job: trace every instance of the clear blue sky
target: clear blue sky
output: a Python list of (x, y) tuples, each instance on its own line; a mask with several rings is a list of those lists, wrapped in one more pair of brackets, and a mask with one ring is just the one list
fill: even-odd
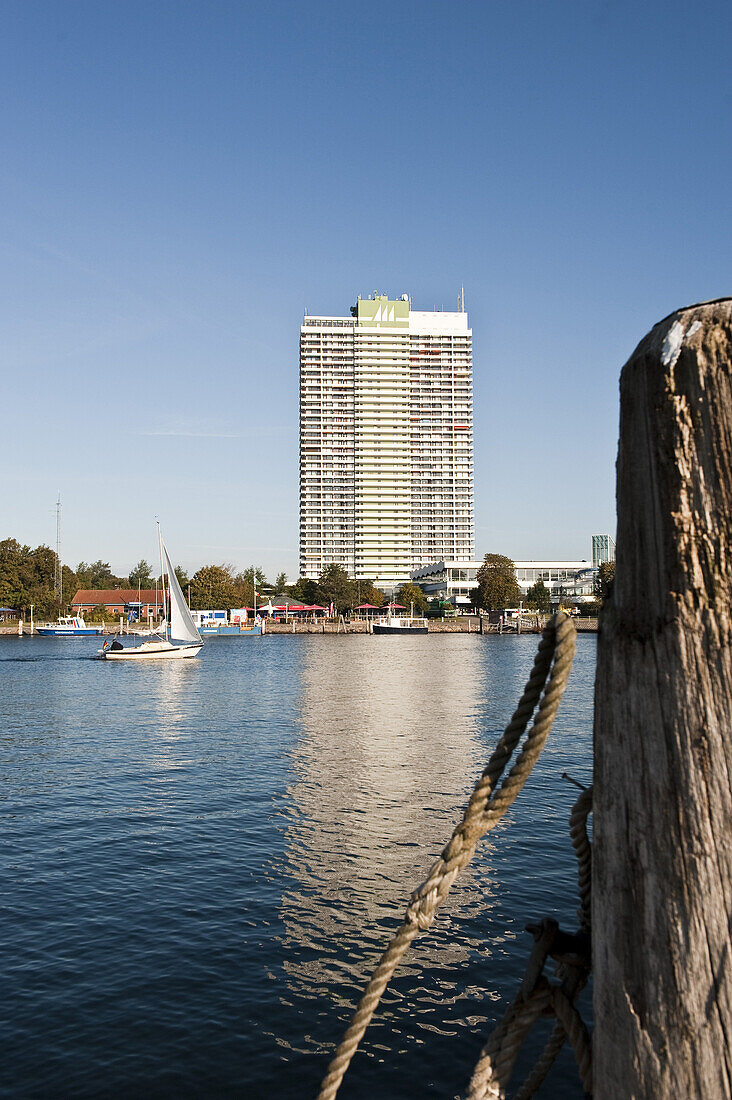
[(589, 557), (591, 533), (615, 530), (614, 483), (619, 369), (645, 331), (675, 307), (730, 293), (730, 187), (731, 175), (730, 3), (485, 2), (297, 3), (23, 1), (4, 3), (0, 44), (0, 201), (3, 459), (0, 477), (0, 537), (54, 544), (57, 491), (64, 502), (63, 557), (69, 563), (101, 557), (122, 573), (155, 550), (154, 518), (159, 515), (173, 556), (187, 568), (222, 561), (297, 574), (298, 505), (297, 376), (298, 331), (303, 311), (346, 313), (358, 292), (410, 293), (416, 308), (453, 307), (462, 283), (474, 335), (476, 549), (524, 557)]

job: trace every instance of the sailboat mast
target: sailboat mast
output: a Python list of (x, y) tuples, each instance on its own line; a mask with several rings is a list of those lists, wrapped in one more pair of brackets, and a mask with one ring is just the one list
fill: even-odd
[[(165, 573), (163, 559), (162, 542), (160, 526), (159, 520), (157, 523), (159, 546), (160, 563), (162, 592), (163, 608), (164, 616), (165, 614), (167, 618), (166, 601)], [(168, 627), (167, 629), (167, 619), (166, 617), (165, 633), (167, 638)]]

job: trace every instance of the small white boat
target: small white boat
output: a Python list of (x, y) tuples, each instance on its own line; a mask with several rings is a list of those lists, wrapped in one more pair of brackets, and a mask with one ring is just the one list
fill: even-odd
[(377, 634), (394, 635), (392, 634), (428, 634), (428, 622), (426, 618), (410, 616), (393, 616), (389, 613), (385, 616), (372, 619), (372, 633)]
[(123, 646), (116, 636), (106, 643), (100, 652), (101, 659), (112, 660), (177, 659), (196, 657), (204, 643), (196, 644), (175, 644), (164, 638), (158, 637), (135, 646)]
[(124, 646), (117, 637), (106, 642), (99, 654), (100, 658), (108, 660), (176, 660), (196, 657), (204, 644), (188, 608), (166, 548), (162, 541), (158, 524), (163, 586), (167, 574), (170, 615), (170, 622), (164, 637), (158, 636), (134, 646)]

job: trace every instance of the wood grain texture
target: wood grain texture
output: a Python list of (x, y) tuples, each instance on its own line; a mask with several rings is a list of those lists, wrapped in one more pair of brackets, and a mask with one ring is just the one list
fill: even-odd
[(594, 1095), (601, 1100), (635, 1097), (714, 1100), (732, 1095), (732, 623), (732, 299), (682, 309), (657, 325), (642, 341), (623, 370), (617, 482), (618, 516), (616, 579), (600, 620), (594, 732), (595, 776), (593, 881), (594, 1031)]

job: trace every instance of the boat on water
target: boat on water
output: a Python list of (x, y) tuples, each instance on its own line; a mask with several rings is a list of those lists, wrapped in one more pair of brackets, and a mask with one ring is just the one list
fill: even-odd
[(215, 636), (238, 637), (258, 636), (262, 634), (262, 629), (260, 624), (252, 623), (217, 623), (209, 621), (199, 627), (199, 633), (203, 636)]
[(161, 572), (164, 588), (166, 575), (169, 612), (169, 622), (164, 629), (164, 634), (159, 634), (137, 645), (126, 646), (116, 637), (107, 641), (98, 656), (106, 660), (176, 660), (196, 657), (203, 646), (204, 642), (194, 622), (185, 600), (167, 550), (162, 540), (158, 524), (158, 532), (161, 562)]
[(428, 634), (428, 623), (426, 618), (410, 616), (396, 616), (389, 613), (387, 615), (373, 619), (371, 625), (372, 633), (385, 635), (400, 634)]
[(97, 636), (103, 633), (103, 626), (87, 625), (82, 615), (75, 616), (59, 616), (55, 624), (48, 624), (44, 626), (36, 626), (35, 631), (38, 635), (50, 637), (87, 636)]
[(246, 637), (259, 636), (264, 632), (258, 614), (253, 618), (249, 616), (249, 608), (240, 608), (228, 610), (197, 610), (190, 612), (200, 635), (206, 637), (215, 636), (238, 637)]

